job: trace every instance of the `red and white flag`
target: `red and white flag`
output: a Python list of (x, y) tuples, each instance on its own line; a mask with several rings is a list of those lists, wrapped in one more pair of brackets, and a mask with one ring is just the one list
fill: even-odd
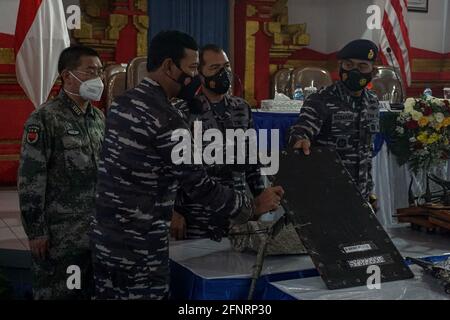
[(46, 101), (55, 82), (58, 75), (57, 64), (59, 56), (63, 49), (70, 45), (70, 40), (65, 17), (64, 8), (61, 0), (1, 0), (0, 9), (4, 18), (0, 23), (0, 33), (7, 34), (13, 34), (15, 46), (16, 64), (16, 74), (18, 82), (34, 105), (37, 107)]
[[(411, 85), (411, 50), (407, 14), (407, 0), (386, 0), (380, 39), (381, 55), (382, 62), (386, 65), (387, 64), (399, 69), (404, 82), (409, 86)], [(394, 65), (392, 65), (391, 59), (387, 49), (390, 48)]]

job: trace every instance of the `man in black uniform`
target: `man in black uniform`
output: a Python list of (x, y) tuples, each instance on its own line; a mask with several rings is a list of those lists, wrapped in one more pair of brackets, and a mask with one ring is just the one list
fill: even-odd
[(173, 141), (172, 137), (177, 129), (189, 130), (181, 116), (168, 100), (174, 97), (191, 100), (198, 68), (198, 46), (189, 35), (176, 31), (164, 31), (155, 36), (149, 45), (148, 64), (149, 75), (135, 88), (118, 97), (111, 106), (106, 123), (105, 139), (99, 165), (99, 170), (95, 221), (92, 236), (96, 298), (101, 299), (164, 299), (168, 296), (169, 268), (168, 238), (171, 218), (177, 191), (181, 188), (192, 198), (206, 206), (217, 215), (223, 215), (238, 223), (243, 223), (279, 206), (283, 190), (279, 187), (264, 191), (264, 197), (255, 205), (247, 194), (230, 189), (210, 180), (202, 165), (174, 164), (172, 152), (178, 141)]
[(361, 39), (350, 42), (338, 53), (340, 76), (340, 81), (307, 98), (302, 108), (297, 123), (291, 128), (289, 141), (290, 145), (297, 149), (302, 149), (307, 156), (310, 152), (311, 144), (324, 145), (334, 147), (342, 159), (343, 163), (350, 173), (364, 196), (374, 205), (376, 198), (372, 193), (373, 185), (371, 172), (372, 166), (373, 136), (379, 131), (379, 103), (375, 94), (366, 88), (375, 73), (374, 64), (377, 58), (378, 48), (374, 43), (368, 40)]
[[(210, 129), (218, 129), (225, 135), (227, 129), (253, 129), (251, 109), (247, 102), (243, 99), (229, 94), (232, 78), (231, 66), (227, 56), (223, 49), (210, 43), (200, 50), (200, 64), (199, 69), (202, 82), (201, 92), (193, 100), (189, 101), (187, 110), (189, 125), (192, 129), (195, 121), (201, 121), (203, 133)], [(229, 220), (215, 214), (199, 202), (193, 200), (181, 189), (176, 202), (171, 228), (171, 235), (178, 240), (186, 238), (191, 239), (208, 237), (213, 238), (220, 238), (226, 235), (229, 228)], [(219, 164), (214, 164), (207, 167), (207, 171), (211, 178), (222, 184), (238, 190), (245, 191), (247, 184), (255, 198), (265, 189), (264, 181), (258, 166), (249, 164), (237, 167), (233, 165)]]

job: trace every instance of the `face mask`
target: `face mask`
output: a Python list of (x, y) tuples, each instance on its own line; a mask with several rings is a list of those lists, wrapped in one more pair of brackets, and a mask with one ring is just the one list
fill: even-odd
[(101, 99), (104, 88), (104, 85), (100, 77), (88, 80), (83, 82), (71, 72), (69, 71), (72, 76), (73, 76), (81, 83), (79, 91), (79, 94), (72, 93), (68, 91), (67, 92), (73, 95), (80, 96), (84, 99), (86, 100), (93, 101), (100, 101)]
[(356, 92), (363, 90), (371, 81), (372, 79), (372, 73), (362, 73), (357, 69), (353, 69), (349, 71), (345, 70), (341, 67), (340, 70), (340, 77), (345, 86), (351, 91)]
[(178, 95), (177, 96), (178, 98), (187, 101), (191, 101), (196, 95), (201, 85), (201, 81), (200, 77), (197, 75), (193, 77), (187, 76), (191, 78), (191, 79), (190, 83), (188, 85), (184, 85), (184, 80), (183, 83), (180, 83), (181, 87), (181, 89)]
[(206, 88), (211, 91), (217, 94), (221, 95), (227, 93), (230, 88), (232, 80), (232, 76), (230, 71), (224, 68), (222, 68), (219, 72), (212, 76), (208, 77), (204, 77), (205, 85)]
[[(198, 91), (201, 85), (201, 81), (199, 76), (197, 75), (193, 77), (186, 73), (178, 66), (176, 67), (183, 72), (181, 76), (176, 80), (169, 76), (170, 78), (181, 86), (181, 88), (177, 96), (177, 98), (187, 101), (191, 101), (194, 98)], [(189, 77), (192, 80), (186, 85), (185, 86), (185, 82)]]

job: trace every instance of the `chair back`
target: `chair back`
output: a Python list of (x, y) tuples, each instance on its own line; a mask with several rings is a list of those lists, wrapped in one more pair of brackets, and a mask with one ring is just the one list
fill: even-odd
[(272, 81), (272, 97), (274, 97), (276, 92), (277, 93), (281, 93), (287, 96), (292, 97), (291, 82), (291, 74), (293, 69), (284, 68), (279, 70), (274, 74)]
[(299, 68), (295, 69), (292, 73), (291, 80), (291, 90), (292, 94), (298, 86), (304, 89), (304, 88), (313, 86), (319, 90), (324, 87), (330, 86), (333, 83), (331, 75), (327, 70), (321, 68), (313, 67), (307, 67), (305, 68)]
[(137, 57), (131, 60), (131, 61), (128, 66), (126, 74), (127, 84), (127, 89), (130, 89), (135, 87), (146, 77), (148, 73), (147, 68), (147, 59), (146, 55), (141, 57)]
[(106, 100), (106, 109), (108, 110), (114, 98), (122, 94), (126, 89), (126, 72), (127, 64), (117, 64), (115, 65), (111, 65), (106, 68), (105, 73), (105, 78)]
[(389, 101), (392, 103), (400, 103), (404, 102), (405, 98), (406, 89), (404, 84), (399, 73), (396, 74), (393, 67), (387, 66), (381, 66), (377, 68), (377, 72), (372, 81), (372, 90), (377, 94), (379, 101)]

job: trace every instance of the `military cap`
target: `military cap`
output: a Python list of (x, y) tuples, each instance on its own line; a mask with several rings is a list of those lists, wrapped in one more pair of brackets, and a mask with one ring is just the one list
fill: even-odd
[(352, 59), (365, 60), (373, 62), (376, 61), (378, 54), (378, 46), (373, 42), (369, 40), (362, 39), (358, 39), (350, 42), (339, 51), (337, 55), (337, 59)]

